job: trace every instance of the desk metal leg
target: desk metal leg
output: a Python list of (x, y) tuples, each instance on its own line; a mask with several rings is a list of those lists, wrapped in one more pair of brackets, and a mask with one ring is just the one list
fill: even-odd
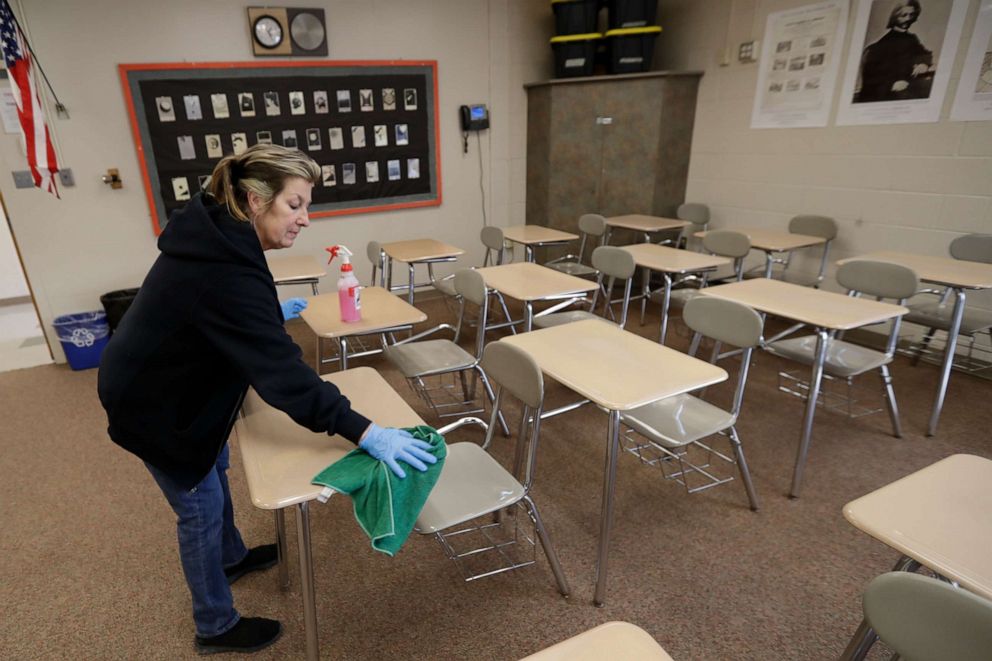
[(343, 336), (339, 338), (340, 366), (341, 371), (348, 370), (347, 359), (347, 337)]
[(796, 460), (790, 497), (798, 499), (802, 484), (804, 470), (811, 438), (814, 419), (824, 369), (824, 365), (828, 344), (828, 332), (824, 329), (817, 329), (817, 338), (816, 349), (802, 429)]
[(312, 281), (314, 282), (311, 282), (312, 291), (315, 296), (318, 295), (318, 285), (316, 281)]
[(650, 269), (644, 268), (642, 266), (642, 293), (640, 319), (640, 325), (643, 326), (645, 322), (646, 307), (650, 291), (650, 279), (651, 273)]
[(774, 260), (773, 256), (771, 252), (766, 252), (765, 255), (766, 264), (765, 265), (764, 278), (772, 278)]
[(612, 409), (609, 414), (608, 432), (607, 436), (608, 442), (601, 515), (601, 522), (594, 604), (600, 607), (605, 605), (607, 582), (609, 540), (613, 522), (614, 510), (614, 497), (619, 448), (620, 412)]
[(525, 261), (533, 263), (535, 262), (535, 258), (534, 251), (533, 247), (525, 244), (524, 246), (525, 252)]
[(322, 358), (321, 349), (321, 337), (316, 335), (315, 356), (315, 370), (318, 375), (321, 373)]
[(415, 275), (415, 267), (413, 262), (408, 263), (408, 272), (409, 276), (408, 287), (408, 301), (411, 307), (414, 303)]
[(529, 332), (532, 330), (533, 318), (533, 306), (532, 302), (528, 301), (525, 304), (524, 332)]
[(319, 661), (319, 643), (318, 639), (314, 581), (310, 533), (308, 501), (297, 505), (296, 512), (299, 552), (300, 558), (301, 589), (303, 600), (307, 657), (307, 661)]
[(939, 419), (943, 405), (955, 355), (956, 347), (965, 305), (965, 295), (963, 290), (954, 288), (955, 303), (946, 343), (944, 359), (941, 368), (941, 374), (936, 397), (932, 410), (927, 432), (927, 436), (935, 435)]
[(280, 588), (285, 591), (290, 587), (288, 567), (287, 548), (287, 544), (285, 526), (285, 513), (283, 508), (274, 510), (274, 516), (276, 532), (277, 548), (278, 575)]
[(670, 300), (672, 285), (672, 277), (667, 273), (663, 273), (665, 285), (664, 295), (661, 313), (660, 332), (660, 336), (659, 343), (664, 345), (666, 339), (667, 331)]
[(393, 293), (393, 286), (392, 288), (393, 281), (393, 259), (391, 256), (387, 256), (387, 259), (385, 271), (385, 278), (386, 288), (388, 292)]

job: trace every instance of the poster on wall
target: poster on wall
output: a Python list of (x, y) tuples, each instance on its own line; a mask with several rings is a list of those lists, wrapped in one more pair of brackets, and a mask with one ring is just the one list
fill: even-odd
[(982, 0), (959, 82), (951, 115), (951, 120), (966, 121), (992, 120), (992, 0)]
[(853, 33), (837, 116), (836, 125), (917, 123), (938, 121), (958, 46), (969, 0), (860, 0)]
[(847, 0), (830, 0), (770, 14), (767, 19), (751, 123), (751, 128), (819, 127), (827, 125), (839, 67), (839, 58), (847, 23)]
[(211, 172), (224, 155), (242, 153), (255, 144), (276, 144), (301, 150), (315, 160), (321, 169), (321, 180), (312, 191), (311, 218), (441, 204), (437, 94), (436, 61), (367, 62), (295, 61), (258, 63), (122, 64), (119, 68), (155, 233), (161, 233), (170, 215), (207, 186)]

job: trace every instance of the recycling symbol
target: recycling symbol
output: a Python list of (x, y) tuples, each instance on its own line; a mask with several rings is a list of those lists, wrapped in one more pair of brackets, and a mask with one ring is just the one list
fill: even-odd
[(93, 346), (95, 339), (95, 335), (90, 330), (83, 328), (77, 328), (72, 331), (72, 334), (69, 340), (73, 345), (79, 348)]

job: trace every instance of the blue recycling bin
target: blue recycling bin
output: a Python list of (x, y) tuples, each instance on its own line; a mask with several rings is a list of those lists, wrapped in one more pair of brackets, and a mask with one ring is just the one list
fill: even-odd
[(69, 364), (73, 370), (81, 370), (97, 367), (103, 350), (109, 340), (110, 328), (104, 311), (93, 311), (59, 316), (54, 319), (53, 324)]

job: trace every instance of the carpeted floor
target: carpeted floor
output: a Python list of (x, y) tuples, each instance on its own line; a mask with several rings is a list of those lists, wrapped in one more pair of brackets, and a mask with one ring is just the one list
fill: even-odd
[[(620, 459), (608, 602), (604, 609), (592, 606), (606, 417), (589, 407), (544, 423), (534, 495), (555, 542), (574, 594), (567, 600), (560, 598), (543, 555), (535, 567), (466, 584), (432, 538), (412, 537), (396, 559), (374, 554), (351, 516), (349, 501), (339, 496), (313, 508), (312, 524), (322, 659), (515, 659), (608, 620), (626, 620), (642, 626), (677, 659), (836, 659), (860, 620), (860, 592), (869, 579), (890, 569), (898, 554), (850, 526), (840, 513), (844, 503), (948, 455), (961, 452), (990, 456), (988, 425), (991, 383), (954, 373), (938, 436), (923, 436), (937, 379), (936, 367), (897, 361), (893, 369), (905, 436), (893, 439), (885, 412), (854, 420), (827, 411), (818, 414), (802, 499), (787, 499), (803, 404), (775, 389), (780, 360), (762, 353), (756, 357), (739, 429), (763, 506), (751, 513), (739, 481), (692, 496), (625, 453)], [(174, 517), (139, 460), (110, 443), (95, 390), (96, 371), (72, 372), (65, 366), (43, 366), (0, 375), (0, 659), (182, 659), (195, 657), (189, 599), (176, 552)], [(275, 570), (245, 577), (233, 590), (243, 614), (277, 617), (287, 629), (278, 644), (254, 656), (260, 659), (303, 659), (305, 650), (293, 518), (288, 516), (292, 589), (280, 592)], [(236, 447), (230, 474), (239, 526), (249, 545), (274, 541), (272, 514), (251, 507)], [(379, 356), (354, 362), (375, 366), (428, 421), (434, 420), (398, 376)], [(305, 324), (292, 322), (289, 328), (311, 362), (314, 342)], [(511, 441), (497, 436), (494, 453), (506, 464), (511, 454)], [(562, 404), (575, 396), (551, 384), (547, 404)], [(439, 300), (422, 303), (433, 322), (447, 314)], [(657, 316), (642, 328), (633, 320), (629, 329), (654, 337)], [(707, 393), (712, 400), (726, 405), (730, 385)], [(881, 395), (877, 376), (862, 377), (872, 397)], [(481, 440), (481, 432), (465, 430), (448, 440)], [(682, 349), (686, 340), (674, 334), (668, 344)], [(878, 645), (871, 658), (884, 658)]]

